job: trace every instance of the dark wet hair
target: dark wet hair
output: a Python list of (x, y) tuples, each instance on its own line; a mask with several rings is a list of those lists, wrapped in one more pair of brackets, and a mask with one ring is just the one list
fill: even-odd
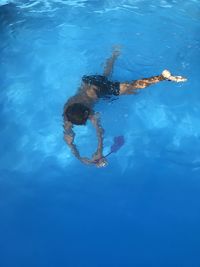
[(84, 125), (86, 122), (91, 112), (91, 111), (88, 107), (83, 104), (79, 103), (74, 103), (67, 107), (65, 114), (68, 120), (69, 121), (74, 124), (79, 125)]

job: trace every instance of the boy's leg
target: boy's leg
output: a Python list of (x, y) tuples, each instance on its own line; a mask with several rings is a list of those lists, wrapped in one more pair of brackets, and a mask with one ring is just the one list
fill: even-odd
[(164, 70), (161, 75), (151, 77), (138, 80), (128, 83), (120, 83), (120, 95), (125, 94), (136, 94), (136, 90), (145, 88), (153, 84), (155, 84), (161, 81), (168, 80), (168, 81), (181, 82), (187, 81), (187, 79), (181, 76), (173, 76), (168, 70)]
[(104, 69), (103, 76), (106, 76), (107, 77), (111, 75), (113, 70), (114, 64), (117, 58), (120, 54), (120, 48), (119, 46), (116, 46), (113, 48), (113, 52), (111, 57), (106, 60), (106, 63)]

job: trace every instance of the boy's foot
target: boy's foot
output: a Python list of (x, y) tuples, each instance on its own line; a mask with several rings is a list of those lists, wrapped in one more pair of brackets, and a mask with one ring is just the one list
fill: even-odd
[(118, 57), (120, 55), (122, 46), (120, 45), (115, 45), (112, 47), (113, 55), (114, 57)]
[(165, 70), (162, 72), (162, 76), (167, 80), (177, 82), (183, 82), (187, 81), (187, 79), (181, 76), (174, 76), (169, 72), (171, 71)]

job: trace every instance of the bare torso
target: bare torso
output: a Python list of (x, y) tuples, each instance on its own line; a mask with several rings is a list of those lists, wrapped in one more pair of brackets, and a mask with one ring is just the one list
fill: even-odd
[(93, 85), (89, 85), (84, 83), (82, 83), (80, 88), (79, 88), (77, 92), (74, 96), (70, 97), (64, 107), (64, 111), (69, 105), (76, 103), (81, 103), (83, 104), (92, 110), (94, 106), (98, 99), (97, 92), (96, 94), (97, 87)]

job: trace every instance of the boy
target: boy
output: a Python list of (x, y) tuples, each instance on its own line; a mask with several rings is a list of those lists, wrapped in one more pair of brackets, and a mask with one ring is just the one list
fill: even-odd
[[(164, 70), (161, 75), (151, 77), (132, 81), (130, 82), (113, 82), (108, 79), (112, 72), (115, 61), (121, 52), (116, 47), (113, 51), (112, 55), (106, 62), (104, 70), (103, 75), (99, 75), (83, 76), (81, 86), (75, 95), (70, 98), (65, 105), (63, 114), (64, 120), (64, 138), (66, 142), (70, 148), (72, 152), (82, 163), (89, 164), (94, 164), (98, 167), (103, 167), (107, 165), (107, 161), (103, 156), (103, 135), (104, 131), (101, 126), (99, 117), (97, 113), (95, 115), (94, 107), (95, 103), (101, 98), (108, 96), (115, 95), (115, 96), (136, 94), (136, 90), (141, 89), (164, 80), (178, 82), (185, 82), (186, 78), (179, 76), (172, 76), (168, 70)], [(85, 125), (89, 119), (96, 130), (98, 142), (97, 151), (93, 154), (92, 159), (85, 158), (80, 156), (78, 149), (74, 143), (74, 139), (75, 135), (72, 129), (74, 125)]]

